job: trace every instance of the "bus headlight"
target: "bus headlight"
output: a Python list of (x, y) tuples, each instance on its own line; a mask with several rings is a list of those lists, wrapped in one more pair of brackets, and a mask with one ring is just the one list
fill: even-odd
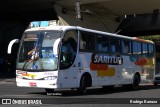
[(20, 75), (17, 75), (16, 78), (18, 79), (22, 79), (24, 78)]
[(45, 77), (44, 80), (53, 80), (57, 79), (57, 76), (48, 76), (50, 77)]

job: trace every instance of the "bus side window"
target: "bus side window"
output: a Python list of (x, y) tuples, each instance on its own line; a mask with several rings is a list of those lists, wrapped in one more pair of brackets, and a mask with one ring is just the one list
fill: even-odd
[(148, 51), (149, 49), (148, 53), (149, 57), (153, 57), (154, 55), (154, 45), (150, 44), (148, 44)]
[(142, 44), (142, 49), (143, 51), (142, 52), (143, 56), (148, 56), (147, 53), (148, 55), (148, 51), (147, 44), (145, 43)]
[(120, 42), (119, 38), (116, 38), (110, 37), (110, 52), (113, 53), (119, 53), (120, 51)]
[(121, 51), (123, 54), (127, 54), (129, 50), (129, 45), (128, 47), (127, 41), (123, 40), (121, 42)]
[(96, 51), (104, 52), (108, 52), (109, 50), (108, 41), (109, 43), (108, 37), (103, 35), (98, 35), (96, 39)]
[(80, 44), (80, 50), (85, 51), (94, 51), (95, 50), (94, 46), (95, 48), (95, 38), (94, 40), (95, 37), (93, 33), (89, 33), (87, 32), (81, 31)]
[(131, 54), (131, 41), (123, 40), (121, 40), (121, 50), (122, 54)]
[(85, 35), (84, 37), (82, 33), (81, 35), (80, 42), (80, 49), (84, 50), (87, 49), (87, 37)]
[(142, 52), (141, 47), (141, 43), (139, 42), (133, 41), (133, 55), (141, 55), (141, 50)]

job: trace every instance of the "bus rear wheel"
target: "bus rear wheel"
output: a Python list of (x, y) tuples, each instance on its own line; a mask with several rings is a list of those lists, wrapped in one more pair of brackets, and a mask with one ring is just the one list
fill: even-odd
[(139, 88), (140, 80), (140, 76), (139, 75), (135, 75), (133, 80), (132, 89), (137, 90)]
[(133, 83), (128, 85), (124, 85), (126, 89), (137, 90), (139, 88), (140, 80), (140, 76), (136, 74), (133, 79)]

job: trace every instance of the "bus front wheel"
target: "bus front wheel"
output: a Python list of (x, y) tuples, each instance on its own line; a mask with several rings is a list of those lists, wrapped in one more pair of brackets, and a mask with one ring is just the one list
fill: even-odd
[(84, 75), (81, 79), (79, 88), (77, 89), (78, 93), (83, 94), (85, 94), (87, 89), (87, 80), (85, 76)]
[(54, 89), (45, 89), (46, 93), (53, 93), (54, 91)]

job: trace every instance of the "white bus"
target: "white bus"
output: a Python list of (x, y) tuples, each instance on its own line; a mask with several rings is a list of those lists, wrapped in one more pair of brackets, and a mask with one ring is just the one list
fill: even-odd
[(134, 37), (129, 37), (110, 33), (93, 30), (80, 27), (70, 26), (55, 26), (53, 27), (47, 27), (33, 28), (25, 31), (21, 40), (18, 54), (16, 72), (16, 78), (17, 86), (22, 87), (31, 87), (44, 88), (48, 92), (53, 92), (54, 90), (73, 89), (77, 89), (80, 94), (85, 94), (87, 87), (102, 87), (105, 89), (113, 87), (116, 85), (121, 85), (133, 89), (137, 89), (140, 83), (151, 82), (153, 81), (155, 72), (155, 47), (153, 42), (148, 40), (144, 40)]

